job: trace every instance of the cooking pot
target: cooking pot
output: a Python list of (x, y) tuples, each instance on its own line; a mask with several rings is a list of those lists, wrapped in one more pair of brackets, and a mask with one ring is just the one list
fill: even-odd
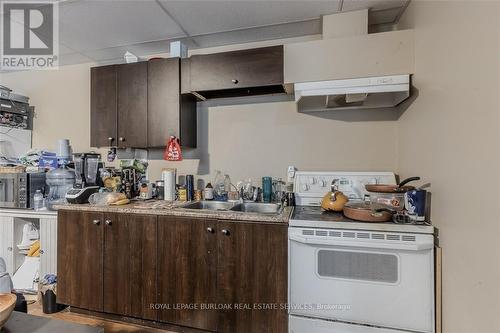
[(345, 204), (348, 202), (348, 197), (343, 194), (340, 190), (339, 192), (337, 182), (340, 180), (334, 179), (331, 186), (331, 191), (326, 194), (323, 198), (321, 204), (322, 209), (326, 211), (342, 212)]
[(387, 208), (373, 209), (369, 203), (362, 202), (358, 202), (352, 203), (350, 202), (345, 204), (343, 211), (344, 215), (349, 218), (357, 221), (370, 222), (386, 222), (391, 221), (394, 212)]
[(416, 187), (410, 186), (405, 186), (407, 183), (420, 180), (420, 177), (411, 177), (402, 181), (398, 184), (397, 185), (391, 184), (369, 184), (365, 185), (365, 189), (369, 192), (388, 193), (403, 193), (413, 189)]

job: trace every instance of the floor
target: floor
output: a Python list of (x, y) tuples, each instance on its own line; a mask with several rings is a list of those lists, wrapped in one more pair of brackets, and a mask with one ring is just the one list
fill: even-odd
[(131, 332), (152, 333), (173, 333), (173, 332), (151, 328), (130, 324), (126, 324), (94, 317), (90, 316), (73, 313), (66, 310), (64, 310), (58, 313), (49, 315), (43, 313), (42, 308), (40, 303), (34, 303), (28, 306), (28, 312), (33, 315), (48, 317), (75, 323), (103, 327), (106, 333), (127, 333)]

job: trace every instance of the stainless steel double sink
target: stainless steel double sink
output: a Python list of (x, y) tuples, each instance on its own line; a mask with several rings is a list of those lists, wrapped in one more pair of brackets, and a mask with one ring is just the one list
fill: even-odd
[(233, 202), (209, 201), (199, 201), (190, 203), (183, 206), (182, 208), (188, 209), (199, 210), (224, 211), (242, 212), (264, 214), (279, 214), (283, 211), (281, 205), (273, 203), (267, 203), (247, 202), (243, 203)]

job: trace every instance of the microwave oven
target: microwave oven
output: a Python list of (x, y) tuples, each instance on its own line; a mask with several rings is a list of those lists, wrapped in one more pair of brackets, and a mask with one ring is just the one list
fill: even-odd
[(15, 208), (30, 209), (34, 207), (34, 202), (33, 197), (37, 190), (41, 190), (42, 194), (48, 193), (48, 187), (46, 183), (45, 173), (0, 173), (0, 208)]

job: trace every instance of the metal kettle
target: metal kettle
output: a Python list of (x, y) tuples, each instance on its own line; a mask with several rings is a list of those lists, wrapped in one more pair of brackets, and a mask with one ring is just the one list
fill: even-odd
[(342, 192), (338, 190), (338, 179), (333, 179), (331, 186), (331, 191), (326, 194), (323, 198), (321, 204), (322, 209), (326, 211), (342, 212), (345, 204), (350, 200)]

